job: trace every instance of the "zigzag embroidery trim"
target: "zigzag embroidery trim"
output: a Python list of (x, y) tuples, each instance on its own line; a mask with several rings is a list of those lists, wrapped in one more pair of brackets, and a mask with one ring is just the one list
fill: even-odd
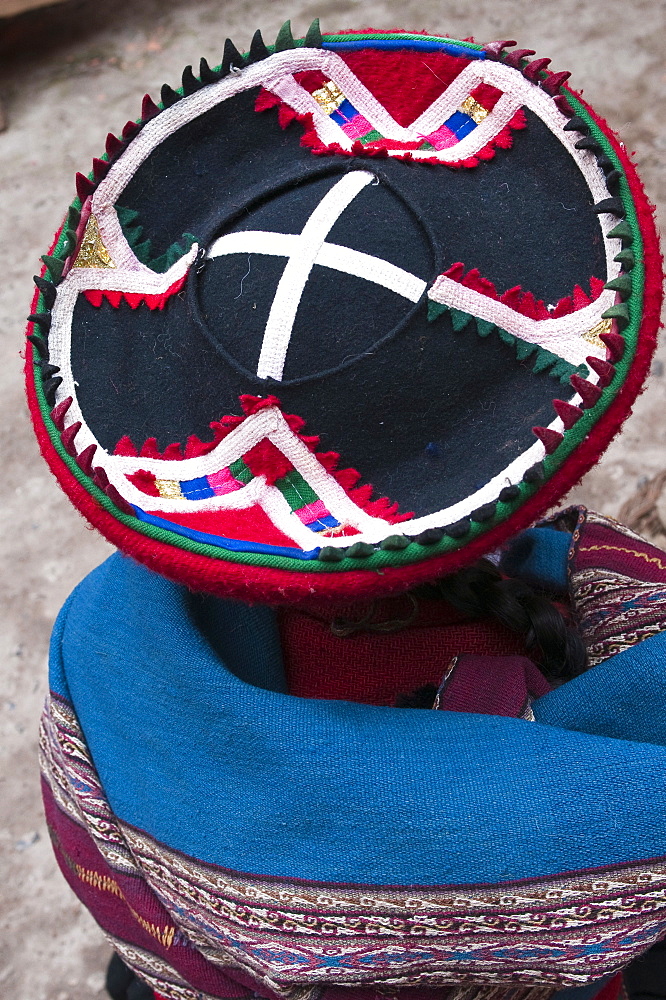
[[(279, 409), (269, 406), (249, 416), (211, 451), (204, 455), (190, 459), (170, 460), (115, 455), (105, 456), (104, 467), (110, 481), (127, 501), (140, 508), (153, 510), (168, 513), (244, 509), (259, 503), (276, 527), (306, 551), (313, 549), (319, 532), (327, 532), (327, 543), (342, 546), (349, 543), (345, 535), (335, 536), (335, 530), (342, 525), (363, 533), (364, 538), (377, 543), (396, 529), (382, 518), (372, 517), (354, 503), (343, 488), (291, 429)], [(270, 441), (290, 462), (297, 475), (270, 486), (262, 475), (250, 479), (241, 457), (264, 439)], [(130, 477), (139, 472), (153, 473), (160, 496), (149, 497), (132, 483)], [(299, 504), (298, 491), (303, 502)]]
[(535, 344), (562, 358), (575, 367), (584, 363), (587, 356), (592, 355), (601, 359), (605, 358), (606, 350), (603, 342), (586, 339), (584, 335), (601, 322), (602, 313), (615, 303), (615, 291), (606, 288), (597, 299), (581, 309), (557, 318), (537, 320), (516, 311), (502, 302), (489, 297), (444, 275), (440, 275), (428, 291), (428, 298), (433, 302), (468, 313), (482, 320), (495, 325), (527, 343)]

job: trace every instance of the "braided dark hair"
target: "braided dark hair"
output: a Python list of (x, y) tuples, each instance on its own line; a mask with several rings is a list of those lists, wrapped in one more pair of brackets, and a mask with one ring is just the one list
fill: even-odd
[(581, 637), (567, 622), (563, 615), (548, 597), (537, 592), (528, 584), (518, 579), (505, 579), (495, 565), (487, 559), (481, 559), (477, 563), (420, 590), (423, 596), (439, 596), (470, 618), (492, 616), (508, 628), (522, 635), (526, 645), (546, 678), (551, 682), (560, 683), (579, 675), (586, 670), (586, 651)]

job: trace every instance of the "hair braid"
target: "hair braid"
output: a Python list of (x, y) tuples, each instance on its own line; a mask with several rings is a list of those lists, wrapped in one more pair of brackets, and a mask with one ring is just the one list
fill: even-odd
[(505, 579), (497, 568), (488, 560), (481, 560), (474, 565), (437, 582), (436, 586), (439, 594), (457, 609), (473, 619), (490, 615), (513, 631), (523, 635), (528, 650), (533, 653), (538, 664), (547, 679), (561, 682), (577, 676), (586, 669), (586, 651), (581, 637), (571, 628), (558, 608), (546, 597), (536, 592), (525, 582), (515, 579)]

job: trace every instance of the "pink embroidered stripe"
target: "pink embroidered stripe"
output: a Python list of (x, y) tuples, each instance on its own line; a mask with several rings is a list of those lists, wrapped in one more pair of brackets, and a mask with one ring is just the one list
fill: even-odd
[(353, 139), (358, 139), (367, 134), (368, 132), (373, 131), (373, 125), (363, 116), (357, 113), (353, 118), (348, 121), (342, 126), (343, 130), (347, 136)]
[(308, 524), (320, 518), (331, 516), (321, 499), (316, 501), (301, 508), (295, 512), (303, 524)]
[(210, 488), (214, 491), (215, 495), (223, 495), (238, 489), (242, 488), (243, 484), (233, 477), (228, 469), (223, 469), (215, 473), (211, 474), (207, 477)]
[(453, 131), (444, 124), (441, 127), (426, 137), (427, 141), (438, 150), (451, 147), (456, 144), (459, 140)]

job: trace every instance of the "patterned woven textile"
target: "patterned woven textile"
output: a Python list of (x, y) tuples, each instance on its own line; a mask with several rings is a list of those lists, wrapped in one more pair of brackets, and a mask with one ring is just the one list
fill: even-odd
[[(549, 577), (565, 586), (567, 560), (573, 606), (596, 649), (598, 632), (589, 631), (599, 608), (580, 582), (596, 560), (597, 579), (607, 580), (622, 566), (622, 602), (630, 604), (631, 631), (614, 635), (620, 652), (532, 703), (535, 720), (449, 711), (410, 711), (285, 695), (277, 618), (272, 610), (216, 601), (218, 635), (200, 633), (187, 591), (116, 555), (81, 583), (63, 610), (53, 636), (50, 697), (43, 716), (41, 745), (46, 809), (56, 855), (67, 881), (97, 919), (121, 958), (165, 1000), (209, 1000), (213, 998), (368, 998), (384, 991), (408, 1000), (546, 999), (558, 991), (603, 981), (651, 946), (666, 931), (666, 723), (653, 706), (663, 704), (666, 614), (658, 618), (661, 554), (612, 521), (575, 509), (531, 533), (524, 561), (533, 566), (549, 552)], [(572, 528), (571, 549), (551, 543)], [(598, 601), (608, 602), (608, 588), (600, 588)]]

